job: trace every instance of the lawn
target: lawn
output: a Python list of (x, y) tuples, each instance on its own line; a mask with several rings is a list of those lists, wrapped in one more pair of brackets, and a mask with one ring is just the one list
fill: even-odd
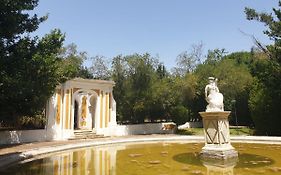
[[(204, 135), (203, 128), (186, 128), (188, 129), (179, 130), (175, 133), (177, 134), (182, 135)], [(239, 135), (237, 136), (246, 135), (253, 135), (253, 129), (247, 128), (230, 128), (230, 135)]]

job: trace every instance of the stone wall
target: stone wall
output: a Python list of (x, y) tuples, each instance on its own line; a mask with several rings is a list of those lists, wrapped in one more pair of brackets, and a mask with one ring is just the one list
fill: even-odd
[(172, 122), (167, 122), (169, 123), (152, 123), (140, 124), (124, 125), (120, 125), (116, 126), (112, 134), (116, 136), (132, 135), (151, 134), (174, 134), (177, 128), (176, 124)]
[(16, 144), (30, 142), (41, 141), (45, 141), (46, 139), (46, 131), (45, 129), (41, 129), (39, 130), (21, 130), (5, 131), (1, 131), (0, 134), (0, 144)]

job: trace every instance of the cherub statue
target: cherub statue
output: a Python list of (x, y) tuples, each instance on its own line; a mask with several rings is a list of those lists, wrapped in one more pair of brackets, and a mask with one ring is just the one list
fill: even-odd
[(213, 112), (220, 111), (224, 111), (223, 99), (223, 95), (219, 92), (218, 86), (217, 88), (217, 83), (218, 79), (216, 79), (213, 77), (209, 77), (209, 83), (205, 88), (205, 96), (206, 100), (208, 103), (206, 110), (206, 112)]

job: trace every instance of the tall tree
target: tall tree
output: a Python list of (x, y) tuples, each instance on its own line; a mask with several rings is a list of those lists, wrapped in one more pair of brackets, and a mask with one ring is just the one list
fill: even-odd
[(110, 77), (110, 69), (109, 62), (104, 56), (100, 56), (98, 55), (92, 58), (92, 67), (91, 65), (90, 70), (92, 74), (95, 79), (99, 79), (108, 80)]
[(60, 52), (59, 56), (63, 63), (60, 67), (60, 69), (62, 73), (65, 77), (65, 79), (68, 79), (70, 77), (91, 78), (93, 78), (93, 75), (91, 74), (89, 69), (85, 66), (83, 66), (84, 61), (87, 60), (87, 53), (85, 52), (79, 52), (77, 49), (77, 45), (76, 45), (73, 43), (70, 44), (64, 47), (60, 50)]
[(198, 44), (193, 44), (190, 51), (185, 51), (179, 54), (176, 59), (177, 65), (178, 66), (173, 69), (174, 74), (181, 76), (183, 76), (187, 73), (189, 73), (193, 72), (198, 64), (200, 64), (203, 58), (203, 44), (201, 43)]
[(226, 54), (227, 53), (225, 49), (216, 49), (212, 50), (209, 50), (207, 56), (207, 60), (206, 58), (205, 63), (215, 65), (221, 61), (224, 57)]
[(273, 13), (258, 12), (254, 9), (250, 8), (245, 8), (245, 12), (248, 20), (255, 20), (260, 22), (264, 24), (267, 28), (264, 32), (273, 42), (273, 44), (267, 46), (263, 46), (260, 42), (256, 41), (257, 46), (262, 50), (267, 57), (266, 59), (257, 59), (255, 60), (252, 72), (256, 79), (255, 83), (252, 90), (249, 103), (252, 111), (253, 117), (257, 131), (262, 134), (275, 135), (281, 135), (281, 129), (279, 125), (281, 122), (281, 113), (280, 109), (281, 93), (281, 39), (281, 1), (279, 1), (278, 7), (273, 9)]
[(125, 121), (126, 119), (125, 113), (124, 111), (126, 110), (127, 106), (125, 98), (125, 95), (127, 91), (126, 80), (127, 80), (126, 69), (127, 62), (126, 61), (121, 55), (117, 55), (119, 56), (114, 57), (112, 61), (112, 65), (111, 69), (112, 74), (111, 76), (113, 80), (114, 80), (116, 84), (113, 90), (114, 97), (116, 101), (118, 107), (117, 114), (117, 120), (120, 121)]
[[(0, 76), (0, 99), (1, 113), (11, 113), (8, 115), (17, 115), (14, 113), (18, 113), (22, 110), (25, 110), (26, 105), (30, 99), (31, 98), (23, 98), (19, 99), (19, 97), (22, 97), (25, 92), (28, 91), (28, 87), (24, 87), (28, 84), (26, 81), (22, 81), (27, 77), (32, 77), (33, 71), (30, 67), (31, 66), (35, 67), (33, 62), (37, 62), (37, 58), (33, 59), (30, 57), (35, 54), (36, 50), (36, 39), (32, 39), (26, 34), (35, 31), (40, 23), (46, 20), (46, 16), (42, 17), (38, 17), (37, 15), (30, 16), (27, 11), (33, 10), (38, 4), (38, 0), (16, 0), (14, 1), (6, 0), (1, 1), (0, 14)], [(23, 86), (23, 89), (19, 87)], [(3, 118), (3, 115), (0, 116)]]
[(31, 17), (28, 11), (33, 10), (38, 4), (38, 0), (3, 0), (1, 1), (0, 12), (0, 25), (1, 23), (0, 33), (1, 51), (5, 51), (5, 55), (8, 55), (10, 46), (12, 47), (21, 37), (22, 34), (30, 33), (35, 31), (38, 28), (39, 24), (47, 19), (47, 16), (39, 17), (35, 14)]
[(39, 17), (36, 14), (31, 16), (29, 11), (34, 9), (38, 4), (38, 0), (2, 0), (0, 8), (0, 83), (0, 120), (12, 120), (20, 116), (28, 115), (33, 116), (44, 109), (46, 101), (51, 95), (58, 84), (69, 78), (70, 77), (64, 75), (64, 71), (60, 68), (63, 64), (63, 60), (58, 56), (63, 45), (64, 37), (60, 30), (54, 30), (40, 39), (30, 37), (30, 33), (36, 30), (41, 22), (47, 19), (47, 16)]
[[(248, 96), (251, 85), (253, 79), (249, 69), (245, 64), (240, 64), (236, 63), (240, 60), (240, 54), (230, 54), (224, 56), (220, 54), (213, 54), (218, 52), (212, 51), (208, 51), (212, 54), (207, 57), (206, 61), (202, 64), (198, 66), (194, 73), (198, 80), (196, 90), (197, 88), (197, 96), (193, 102), (194, 104), (192, 109), (194, 114), (200, 111), (205, 110), (206, 104), (204, 94), (204, 89), (207, 83), (207, 77), (213, 76), (219, 79), (218, 85), (220, 90), (224, 96), (224, 106), (225, 110), (232, 110), (235, 106), (237, 111), (237, 115), (239, 124), (249, 125), (251, 122), (250, 115), (248, 109)], [(223, 53), (222, 51), (218, 53)]]

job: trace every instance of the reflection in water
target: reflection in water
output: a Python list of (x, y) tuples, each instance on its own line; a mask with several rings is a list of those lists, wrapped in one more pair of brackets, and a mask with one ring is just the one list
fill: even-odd
[(202, 164), (201, 159), (200, 161), (199, 153), (197, 152), (188, 152), (190, 153), (186, 153), (178, 154), (174, 156), (173, 157), (174, 160), (185, 164), (194, 165), (201, 166)]
[(239, 168), (249, 168), (266, 167), (275, 163), (275, 161), (274, 160), (267, 157), (253, 154), (249, 154), (245, 153), (239, 154), (239, 162), (237, 158), (232, 159), (224, 160), (201, 159), (199, 153), (197, 152), (192, 152), (188, 153), (184, 153), (173, 156), (173, 160), (186, 164), (199, 166), (204, 165), (207, 169), (206, 174), (209, 175), (233, 175), (234, 173), (234, 167)]
[(241, 153), (243, 154), (239, 154), (239, 161), (236, 167), (239, 168), (245, 168), (245, 167), (249, 168), (262, 167), (271, 165), (275, 163), (276, 162), (272, 159), (271, 158), (259, 155), (253, 154)]
[(0, 175), (1, 174), (30, 175), (74, 175), (115, 175), (116, 169), (116, 153), (119, 149), (123, 149), (125, 146), (117, 146), (113, 147), (106, 147), (104, 148), (98, 147), (91, 149), (84, 149), (77, 151), (61, 153), (59, 155), (55, 155), (47, 158), (41, 159), (14, 167), (11, 169), (0, 171)]
[(94, 175), (115, 175), (116, 169), (115, 171), (116, 165), (116, 153), (119, 147), (104, 147), (106, 148), (87, 149), (77, 152), (79, 151), (67, 153), (63, 155), (55, 156), (48, 159), (44, 159), (47, 164), (53, 164), (53, 166), (46, 166), (46, 172), (54, 172), (50, 174), (59, 175), (87, 175), (85, 174)]
[(206, 164), (203, 165), (207, 168), (207, 175), (233, 175), (234, 173), (234, 167), (235, 165), (223, 167)]
[(263, 173), (268, 175), (271, 174), (281, 174), (281, 154), (277, 152), (281, 147), (269, 145), (258, 147), (258, 144), (236, 144), (236, 148), (240, 149), (239, 157), (239, 161), (227, 162), (221, 164), (217, 162), (212, 162), (200, 159), (198, 153), (204, 144), (190, 143), (188, 144), (172, 143), (156, 143), (121, 145), (103, 146), (64, 152), (45, 158), (18, 165), (5, 170), (0, 170), (0, 174), (7, 175), (134, 175), (150, 175), (154, 174), (161, 175), (165, 174), (170, 175), (202, 174), (213, 175), (227, 175), (238, 174), (243, 175)]

